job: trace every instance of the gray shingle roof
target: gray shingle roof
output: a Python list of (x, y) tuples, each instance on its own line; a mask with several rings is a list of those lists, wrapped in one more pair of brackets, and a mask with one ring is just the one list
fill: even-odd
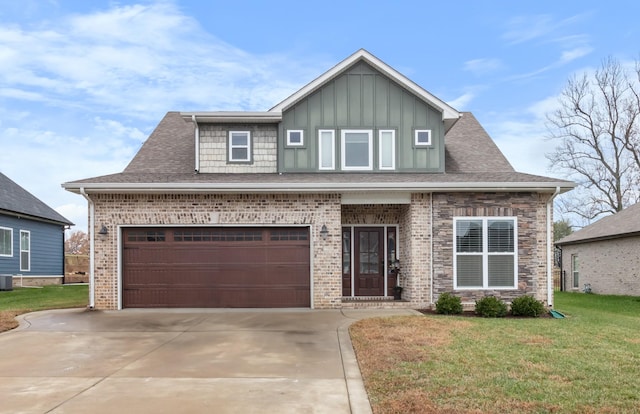
[(202, 189), (231, 191), (234, 187), (248, 189), (259, 188), (264, 191), (269, 190), (286, 189), (289, 183), (293, 189), (329, 187), (332, 183), (341, 189), (354, 188), (361, 183), (361, 189), (377, 186), (400, 190), (407, 188), (429, 190), (471, 187), (497, 190), (506, 186), (512, 190), (527, 187), (542, 187), (549, 188), (561, 186), (565, 191), (575, 185), (568, 181), (516, 172), (473, 115), (467, 112), (445, 135), (445, 173), (317, 173), (257, 174), (194, 174), (195, 160), (195, 143), (193, 122), (183, 120), (179, 112), (168, 112), (130, 163), (122, 173), (91, 178), (65, 183), (65, 188), (72, 190), (82, 187), (108, 189), (110, 183), (121, 189), (131, 184), (129, 190), (136, 188), (143, 190), (145, 182), (155, 189), (162, 186), (188, 189), (189, 184)]
[(68, 220), (43, 202), (37, 198), (0, 172), (0, 213), (4, 211), (6, 213), (28, 216), (35, 219), (40, 219), (54, 222), (66, 225), (74, 224)]
[(640, 203), (637, 203), (617, 213), (603, 218), (563, 238), (556, 242), (557, 245), (581, 243), (598, 240), (631, 236), (640, 235)]

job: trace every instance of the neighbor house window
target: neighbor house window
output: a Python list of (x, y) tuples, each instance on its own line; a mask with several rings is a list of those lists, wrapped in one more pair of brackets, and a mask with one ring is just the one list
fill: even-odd
[(20, 271), (30, 271), (30, 232), (22, 230), (20, 232)]
[(342, 130), (342, 138), (341, 157), (343, 170), (372, 170), (373, 166), (372, 160), (373, 156), (372, 134), (372, 130)]
[(454, 287), (462, 289), (469, 288), (484, 289), (515, 288), (517, 283), (517, 227), (515, 218), (496, 218), (484, 217), (482, 218), (458, 218), (454, 219), (455, 232), (454, 243), (455, 256), (454, 261)]
[(335, 130), (318, 130), (319, 156), (319, 170), (335, 170)]
[(9, 257), (13, 256), (13, 248), (12, 250), (13, 244), (12, 242), (13, 238), (13, 232), (11, 228), (0, 227), (0, 256), (9, 256)]
[(379, 170), (395, 170), (395, 130), (379, 130)]
[(427, 146), (431, 145), (431, 130), (415, 130), (414, 142), (415, 146)]
[(250, 131), (229, 131), (229, 144), (228, 146), (229, 162), (251, 162), (251, 146)]
[(573, 288), (579, 288), (579, 268), (578, 255), (571, 255), (571, 268), (572, 272)]
[(304, 146), (304, 135), (303, 130), (287, 130), (287, 145), (290, 146)]

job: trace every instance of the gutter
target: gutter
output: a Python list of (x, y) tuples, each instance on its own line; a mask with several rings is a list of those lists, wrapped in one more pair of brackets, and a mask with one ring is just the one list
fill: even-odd
[(342, 183), (332, 182), (307, 183), (301, 182), (267, 183), (254, 182), (244, 183), (234, 182), (224, 183), (208, 182), (196, 183), (192, 182), (156, 183), (105, 183), (66, 183), (62, 185), (66, 190), (79, 193), (80, 189), (110, 193), (135, 192), (135, 193), (208, 192), (244, 193), (248, 192), (265, 193), (277, 191), (282, 193), (303, 192), (322, 192), (333, 193), (342, 191), (387, 192), (442, 192), (447, 191), (476, 192), (480, 191), (491, 192), (505, 191), (514, 192), (552, 192), (564, 188), (570, 189), (576, 186), (571, 183), (551, 182), (544, 186), (540, 183), (530, 182), (498, 182), (488, 186), (486, 182), (470, 183), (435, 183), (413, 182), (402, 183), (394, 182), (376, 182), (360, 183), (346, 182)]
[(89, 225), (88, 229), (90, 245), (89, 283), (89, 309), (94, 309), (95, 305), (95, 276), (94, 272), (95, 264), (95, 244), (94, 239), (95, 217), (95, 210), (94, 203), (85, 191), (84, 187), (80, 187), (80, 194), (88, 201), (89, 207)]
[(552, 218), (551, 220), (553, 202), (555, 197), (560, 193), (560, 187), (558, 186), (547, 202), (546, 207), (547, 229), (546, 227), (547, 237), (547, 304), (549, 307), (553, 307), (553, 270), (552, 266), (553, 264), (552, 247), (553, 243), (552, 238)]

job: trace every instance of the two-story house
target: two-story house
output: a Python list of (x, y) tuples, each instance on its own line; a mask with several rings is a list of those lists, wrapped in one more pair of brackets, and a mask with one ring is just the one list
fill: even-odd
[[(64, 183), (66, 189), (83, 195), (89, 202), (92, 251), (90, 304), (103, 309), (130, 307), (302, 307), (321, 308), (398, 306), (424, 308), (431, 306), (442, 292), (453, 292), (469, 304), (488, 293), (508, 300), (526, 293), (552, 305), (551, 260), (552, 205), (554, 196), (575, 186), (571, 182), (516, 172), (471, 113), (460, 113), (363, 49), (358, 51), (266, 112), (169, 112), (122, 173)], [(403, 286), (402, 301), (393, 301), (393, 287)]]

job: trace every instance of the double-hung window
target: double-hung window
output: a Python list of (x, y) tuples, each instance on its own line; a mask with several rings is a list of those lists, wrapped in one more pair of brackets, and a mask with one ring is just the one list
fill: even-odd
[(454, 285), (456, 289), (514, 289), (517, 285), (517, 223), (516, 218), (492, 217), (479, 217), (475, 218), (454, 218), (454, 253)]
[(373, 170), (373, 155), (372, 130), (342, 130), (342, 139), (341, 152), (342, 170)]
[(13, 230), (10, 228), (0, 227), (0, 256), (5, 256), (9, 257), (13, 256)]
[(579, 266), (578, 255), (573, 254), (575, 255), (571, 255), (571, 262), (572, 280), (573, 282), (572, 287), (575, 288), (579, 288)]
[(20, 230), (20, 271), (30, 271), (30, 231)]
[(251, 137), (249, 131), (230, 131), (228, 139), (228, 158), (229, 162), (251, 162)]
[(319, 144), (319, 170), (335, 170), (335, 130), (318, 130)]

